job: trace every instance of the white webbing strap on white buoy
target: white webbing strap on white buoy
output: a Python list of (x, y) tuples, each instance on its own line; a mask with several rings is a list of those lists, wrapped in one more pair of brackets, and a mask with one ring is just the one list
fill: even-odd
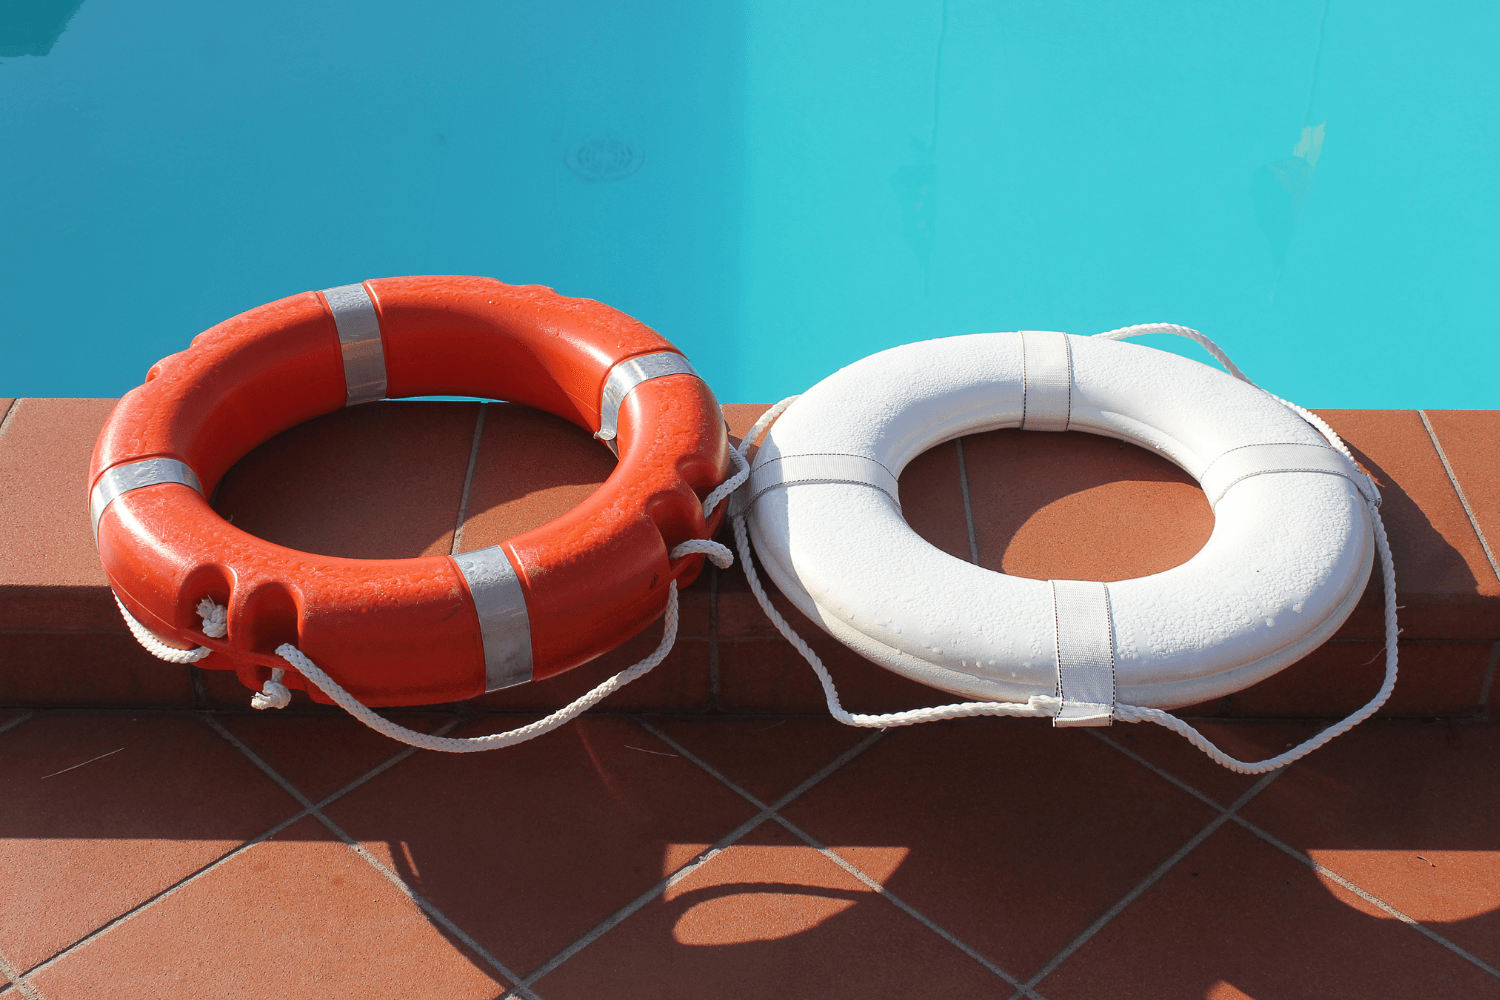
[(1113, 632), (1107, 584), (1095, 582), (1054, 580), (1049, 582), (1053, 592), (1056, 648), (1059, 668), (1058, 693), (1062, 705), (1052, 720), (1055, 727), (1109, 726), (1116, 704), (1116, 688)]
[[(472, 738), (453, 738), (436, 736), (409, 729), (385, 719), (359, 701), (291, 643), (279, 645), (275, 653), (357, 719), (386, 736), (415, 747), (457, 753), (493, 750), (527, 741), (560, 726), (660, 664), (674, 647), (679, 616), (676, 580), (669, 582), (662, 641), (650, 655), (601, 683), (565, 707), (540, 720), (507, 732)], [(170, 646), (135, 619), (116, 596), (116, 602), (134, 636), (150, 653), (171, 663), (192, 663), (212, 654), (208, 647), (185, 650)], [(733, 565), (733, 554), (726, 546), (710, 539), (690, 539), (675, 546), (668, 555), (673, 561), (693, 555), (702, 555), (721, 569)], [(262, 690), (252, 695), (251, 704), (255, 709), (281, 709), (291, 702), (290, 690), (282, 683), (286, 670), (274, 667)], [(704, 498), (705, 521), (710, 517), (718, 505), (744, 483), (750, 470), (741, 453), (730, 448), (735, 474)], [(227, 634), (227, 608), (205, 596), (196, 607), (206, 635), (217, 638)]]
[(1023, 359), (1023, 412), (1021, 430), (1065, 432), (1071, 422), (1072, 366), (1071, 349), (1064, 334), (1050, 331), (1022, 331)]
[(899, 509), (898, 478), (881, 464), (865, 456), (842, 454), (801, 454), (797, 455), (783, 455), (763, 464), (751, 473), (746, 488), (746, 505), (751, 507), (760, 495), (776, 487), (804, 483), (849, 483), (869, 486), (882, 491)]
[[(737, 547), (753, 594), (772, 623), (812, 666), (824, 689), (829, 711), (837, 721), (854, 726), (885, 728), (967, 716), (997, 715), (1065, 717), (1055, 725), (1104, 724), (1099, 712), (1084, 706), (1110, 704), (1103, 694), (1103, 663), (1112, 656), (1107, 587), (1102, 586), (1105, 607), (1076, 616), (1069, 614), (1070, 626), (1058, 632), (1061, 692), (1076, 691), (1078, 705), (1064, 712), (1065, 697), (1031, 696), (1027, 702), (968, 702), (880, 715), (851, 714), (842, 707), (828, 670), (771, 604), (754, 567), (745, 519), (753, 499), (740, 493), (730, 505)], [(1189, 724), (1159, 708), (1113, 703), (1110, 718), (1125, 722), (1150, 721), (1180, 733), (1219, 764), (1240, 773), (1260, 774), (1291, 763), (1373, 715), (1388, 699), (1396, 683), (1398, 659), (1395, 578), (1389, 543), (1379, 512), (1380, 494), (1372, 478), (1360, 471), (1346, 445), (1325, 421), (1299, 406), (1266, 393), (1312, 426), (1348, 463), (1347, 469), (1334, 466), (1302, 447), (1297, 454), (1279, 455), (1268, 469), (1264, 461), (1243, 471), (1257, 476), (1272, 471), (1300, 471), (1339, 474), (1355, 483), (1370, 513), (1375, 548), (1381, 562), (1385, 608), (1386, 673), (1380, 689), (1364, 707), (1314, 737), (1273, 758), (1256, 762), (1240, 761), (1222, 752)], [(1031, 414), (1034, 394), (1042, 412), (1024, 424), (1029, 429), (1059, 430), (1067, 426), (1063, 405), (1071, 406), (1071, 390), (1063, 387), (1063, 363), (1045, 336), (1024, 333), (1026, 414)], [(1112, 341), (1153, 332), (1184, 336), (1200, 344), (1237, 379), (1255, 386), (1213, 342), (1196, 330), (1171, 324), (1143, 324), (1097, 335)], [(746, 454), (763, 433), (798, 396), (778, 403), (760, 417), (739, 449)], [(1074, 648), (1071, 656), (1063, 653), (1062, 643)], [(1071, 358), (1068, 354), (1067, 378), (1071, 379)], [(1092, 631), (1100, 633), (1090, 639), (1083, 638)], [(1087, 624), (1092, 613), (1096, 625)]]

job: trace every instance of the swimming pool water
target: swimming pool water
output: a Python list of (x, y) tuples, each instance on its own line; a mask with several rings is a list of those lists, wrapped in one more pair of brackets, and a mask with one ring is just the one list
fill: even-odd
[(1103, 3), (1062, 0), (627, 5), (563, 0), (546, 4), (238, 3), (21, 0), (0, 12), (0, 395), (114, 396), (139, 383), (151, 363), (227, 316), (280, 296), (381, 275), (479, 273), (599, 299), (640, 317), (682, 347), (725, 401), (769, 401), (804, 388), (845, 363), (900, 342), (984, 330), (1040, 328), (1086, 333), (1157, 319), (1200, 327), (1267, 388), (1310, 406), (1491, 408), (1500, 405), (1494, 275), (1500, 271), (1496, 47), (1500, 7), (1386, 2)]

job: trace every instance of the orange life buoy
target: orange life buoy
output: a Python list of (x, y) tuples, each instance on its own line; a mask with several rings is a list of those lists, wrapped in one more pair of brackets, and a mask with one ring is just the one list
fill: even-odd
[[(116, 407), (96, 442), (89, 474), (91, 510), (102, 565), (119, 600), (141, 624), (164, 639), (214, 650), (200, 665), (234, 671), (255, 690), (284, 662), (273, 651), (286, 641), (300, 648), (362, 702), (376, 706), (448, 702), (570, 669), (620, 644), (661, 615), (671, 580), (686, 586), (702, 568), (702, 555), (670, 560), (674, 545), (711, 534), (721, 515), (706, 524), (701, 499), (727, 477), (730, 460), (724, 423), (713, 394), (674, 347), (645, 325), (601, 303), (478, 277), (420, 276), (376, 280), (291, 297), (250, 310), (197, 336), (187, 350), (162, 360)], [(459, 555), (393, 560), (345, 559), (290, 550), (254, 537), (220, 519), (206, 499), (228, 469), (254, 447), (285, 429), (338, 408), (372, 400), (425, 395), (465, 395), (503, 399), (546, 410), (590, 430), (617, 450), (619, 465), (602, 487), (570, 513), (492, 548)], [(226, 637), (205, 636), (194, 606), (205, 596), (228, 608)], [(286, 682), (327, 703), (324, 693), (289, 674)]]

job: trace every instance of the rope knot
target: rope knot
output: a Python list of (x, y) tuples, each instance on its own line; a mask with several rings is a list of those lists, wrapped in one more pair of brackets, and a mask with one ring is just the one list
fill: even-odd
[(202, 620), (202, 630), (206, 636), (214, 638), (223, 638), (227, 633), (227, 607), (216, 603), (209, 597), (204, 597), (196, 607), (196, 611)]
[(281, 668), (273, 668), (271, 678), (266, 681), (261, 692), (257, 692), (252, 696), (251, 703), (252, 707), (258, 710), (285, 708), (291, 701), (290, 690), (280, 682), (285, 674), (285, 670)]

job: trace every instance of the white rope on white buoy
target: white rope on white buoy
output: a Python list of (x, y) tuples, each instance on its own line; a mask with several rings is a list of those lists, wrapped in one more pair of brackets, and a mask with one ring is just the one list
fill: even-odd
[[(658, 665), (674, 646), (678, 621), (677, 583), (670, 582), (663, 638), (653, 653), (547, 717), (509, 732), (465, 739), (434, 736), (401, 727), (364, 706), (292, 644), (279, 645), (276, 654), (366, 725), (408, 745), (448, 752), (473, 752), (500, 748), (529, 740), (561, 725)], [(1364, 494), (1373, 520), (1374, 538), (1381, 558), (1385, 609), (1386, 672), (1380, 689), (1364, 707), (1283, 754), (1258, 762), (1241, 761), (1226, 754), (1185, 721), (1157, 708), (1116, 704), (1112, 718), (1124, 722), (1152, 722), (1178, 732), (1217, 763), (1239, 773), (1260, 774), (1286, 766), (1371, 717), (1389, 699), (1397, 679), (1398, 643), (1395, 578), (1388, 537), (1380, 513), (1380, 494), (1368, 474), (1369, 493)], [(812, 667), (822, 685), (830, 714), (841, 723), (855, 727), (888, 728), (972, 716), (1055, 716), (1063, 702), (1055, 696), (1032, 696), (1026, 703), (968, 702), (876, 715), (850, 713), (842, 707), (833, 680), (817, 655), (773, 607), (753, 564), (744, 510), (730, 510), (736, 544), (752, 592), (770, 621)], [(748, 451), (766, 430), (798, 397), (792, 395), (765, 411), (737, 447), (729, 449), (736, 472), (704, 499), (705, 519), (749, 477)], [(1141, 324), (1096, 335), (1109, 340), (1158, 332), (1186, 337), (1200, 344), (1236, 378), (1255, 385), (1215, 343), (1198, 331), (1173, 324)], [(136, 620), (116, 597), (116, 603), (137, 641), (160, 659), (179, 664), (198, 662), (213, 651), (205, 647), (186, 650), (171, 646)], [(707, 539), (691, 539), (673, 548), (669, 556), (674, 560), (700, 553), (722, 569), (732, 565), (734, 556), (723, 544)], [(285, 668), (274, 668), (262, 691), (252, 696), (253, 708), (284, 708), (290, 701), (290, 691), (283, 683)], [(220, 638), (227, 634), (227, 609), (205, 596), (196, 607), (206, 636)], [(1317, 415), (1268, 393), (1308, 422), (1353, 465), (1354, 458), (1338, 434)]]
[[(1112, 718), (1124, 722), (1152, 722), (1177, 732), (1219, 764), (1238, 773), (1261, 774), (1292, 763), (1372, 716), (1389, 699), (1397, 679), (1398, 635), (1395, 576), (1388, 538), (1380, 514), (1380, 494), (1372, 478), (1365, 474), (1369, 491), (1361, 490), (1373, 519), (1374, 540), (1381, 558), (1385, 604), (1386, 673), (1382, 684), (1372, 700), (1348, 717), (1280, 755), (1253, 763), (1230, 757), (1185, 721), (1158, 708), (1115, 704)], [(731, 510), (737, 550), (752, 592), (769, 620), (813, 668), (823, 688), (831, 717), (846, 725), (873, 728), (895, 727), (970, 716), (1054, 716), (1061, 710), (1061, 698), (1034, 695), (1025, 703), (967, 702), (878, 715), (853, 714), (843, 708), (831, 677), (815, 652), (802, 640), (770, 602), (754, 566), (745, 522), (747, 510)], [(1096, 335), (1111, 340), (1161, 332), (1186, 337), (1203, 346), (1232, 376), (1251, 385), (1255, 385), (1212, 340), (1194, 329), (1173, 324), (1140, 324)], [(1358, 467), (1346, 445), (1325, 421), (1299, 406), (1267, 393), (1311, 424), (1350, 463)], [(764, 413), (743, 440), (739, 450), (743, 456), (797, 396), (782, 400)]]

